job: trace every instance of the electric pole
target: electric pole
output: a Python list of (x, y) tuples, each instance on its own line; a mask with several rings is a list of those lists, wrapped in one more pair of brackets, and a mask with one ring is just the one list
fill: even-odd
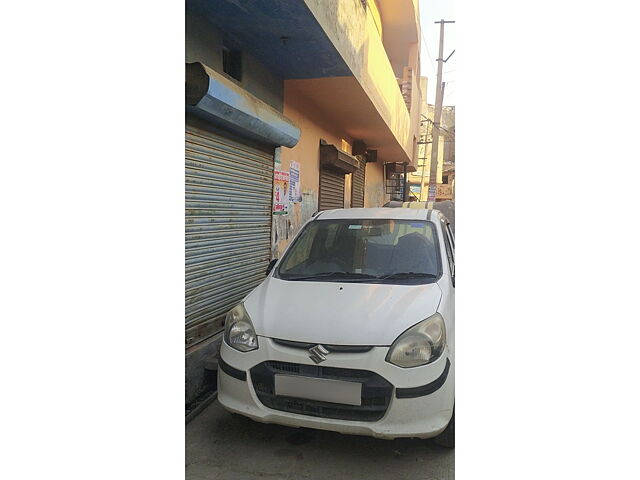
[(436, 99), (432, 135), (432, 150), (430, 160), (430, 167), (429, 188), (427, 201), (431, 202), (435, 201), (436, 193), (436, 183), (438, 160), (438, 156), (440, 129), (440, 123), (442, 110), (443, 96), (443, 88), (442, 75), (443, 65), (453, 54), (456, 51), (454, 50), (445, 61), (443, 54), (444, 48), (444, 26), (448, 23), (455, 23), (455, 21), (446, 21), (442, 20), (433, 23), (440, 24), (439, 54), (437, 60), (438, 63), (436, 89)]
[[(426, 166), (426, 162), (427, 158), (426, 153), (426, 148), (429, 143), (428, 138), (428, 127), (430, 122), (427, 117), (424, 121), (426, 123), (424, 143), (424, 152), (425, 156), (417, 160), (422, 160), (422, 167), (420, 187), (420, 201), (422, 201), (424, 197), (424, 181)], [(426, 91), (425, 94), (426, 96)], [(425, 102), (426, 104), (426, 99)]]

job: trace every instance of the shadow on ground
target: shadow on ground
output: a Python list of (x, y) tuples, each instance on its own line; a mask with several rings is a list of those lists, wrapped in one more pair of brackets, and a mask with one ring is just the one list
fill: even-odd
[(243, 417), (229, 415), (216, 401), (188, 425), (186, 431), (186, 476), (187, 480), (294, 479), (436, 479), (440, 480), (454, 479), (454, 451), (442, 448), (427, 440), (409, 439), (384, 440), (309, 429), (299, 429), (259, 423)]

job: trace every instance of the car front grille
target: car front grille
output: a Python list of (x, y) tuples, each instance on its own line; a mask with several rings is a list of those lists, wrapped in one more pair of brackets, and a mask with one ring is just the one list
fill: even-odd
[[(259, 400), (266, 406), (272, 409), (311, 416), (343, 420), (366, 421), (376, 421), (381, 419), (387, 410), (393, 393), (393, 387), (389, 382), (379, 375), (370, 371), (300, 364), (275, 361), (267, 361), (253, 367), (250, 371), (251, 380)], [(290, 397), (275, 395), (274, 384), (274, 378), (275, 374), (298, 375), (308, 377), (349, 381), (356, 381), (362, 383), (361, 406), (348, 405)]]
[[(363, 353), (368, 352), (373, 349), (373, 346), (349, 345), (333, 345), (323, 344), (322, 346), (326, 348), (329, 352), (346, 353)], [(272, 339), (273, 343), (287, 347), (308, 350), (318, 344), (316, 343), (301, 342), (278, 339)]]

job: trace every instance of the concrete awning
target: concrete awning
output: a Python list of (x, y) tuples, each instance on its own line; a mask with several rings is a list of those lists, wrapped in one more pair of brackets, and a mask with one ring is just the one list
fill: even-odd
[(269, 105), (249, 93), (219, 73), (200, 63), (188, 63), (186, 67), (186, 98), (187, 110), (219, 126), (230, 130), (240, 135), (245, 136), (270, 145), (292, 147), (296, 145), (299, 140), (301, 131), (293, 122)]
[(406, 173), (416, 172), (416, 167), (410, 164), (397, 162), (395, 163), (386, 163), (385, 165), (388, 173), (403, 173), (408, 172)]
[(320, 145), (320, 160), (322, 164), (331, 166), (336, 169), (348, 174), (356, 171), (359, 167), (359, 162), (355, 157), (331, 144)]

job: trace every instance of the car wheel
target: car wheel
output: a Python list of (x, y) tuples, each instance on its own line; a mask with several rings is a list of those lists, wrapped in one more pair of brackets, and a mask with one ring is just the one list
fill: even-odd
[(437, 436), (433, 439), (435, 443), (441, 446), (448, 448), (454, 448), (455, 444), (455, 408), (452, 417), (444, 431)]

